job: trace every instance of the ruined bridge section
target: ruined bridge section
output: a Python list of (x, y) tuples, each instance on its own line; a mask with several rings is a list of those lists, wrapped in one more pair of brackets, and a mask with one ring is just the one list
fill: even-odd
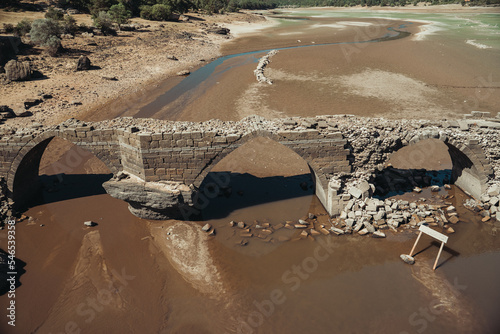
[[(465, 124), (457, 122), (401, 121), (361, 118), (345, 116), (320, 116), (313, 118), (293, 118), (268, 120), (255, 116), (249, 117), (238, 122), (226, 122), (215, 120), (200, 123), (163, 121), (148, 119), (121, 118), (102, 122), (86, 123), (75, 120), (69, 120), (59, 125), (32, 129), (20, 129), (0, 128), (0, 176), (6, 179), (10, 195), (17, 203), (21, 203), (39, 190), (38, 175), (40, 159), (45, 149), (53, 138), (60, 137), (93, 153), (106, 164), (116, 177), (104, 184), (106, 191), (114, 197), (127, 201), (131, 212), (141, 217), (162, 219), (172, 217), (189, 218), (189, 212), (197, 208), (197, 198), (198, 188), (211, 170), (220, 160), (252, 138), (259, 137), (269, 138), (293, 150), (308, 163), (315, 185), (316, 194), (331, 215), (337, 215), (353, 195), (351, 189), (370, 179), (390, 157), (392, 153), (405, 146), (427, 138), (438, 138), (448, 145), (453, 162), (453, 172), (455, 183), (474, 196), (481, 196), (490, 184), (497, 183), (500, 176), (498, 138), (498, 123), (489, 122), (478, 124), (471, 121)], [(361, 188), (369, 192), (366, 183)]]

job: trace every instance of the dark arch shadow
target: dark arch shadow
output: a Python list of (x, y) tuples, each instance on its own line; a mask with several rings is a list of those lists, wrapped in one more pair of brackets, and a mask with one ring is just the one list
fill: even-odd
[(440, 170), (410, 169), (401, 169), (390, 166), (380, 171), (375, 173), (370, 182), (376, 186), (374, 197), (381, 199), (412, 192), (415, 187), (424, 188), (432, 185), (443, 186), (452, 183), (452, 170), (448, 169)]
[[(37, 144), (22, 159), (15, 173), (13, 185), (12, 197), (15, 203), (15, 211), (22, 211), (31, 206), (46, 203), (50, 203), (70, 199), (101, 194), (105, 193), (102, 183), (108, 180), (112, 177), (112, 173), (104, 174), (68, 174), (60, 173), (56, 175), (39, 175), (40, 165), (41, 159), (49, 144), (55, 137), (50, 137)], [(95, 156), (93, 153), (75, 145), (79, 150), (74, 157), (77, 160), (69, 161), (65, 166), (67, 170), (71, 171), (77, 165), (79, 158), (81, 162), (86, 156)], [(74, 144), (65, 140), (68, 143)], [(82, 157), (82, 152), (85, 152)]]
[[(13, 258), (14, 264), (12, 268), (9, 261), (13, 261), (9, 257), (8, 253), (2, 249), (0, 249), (0, 296), (5, 294), (10, 291), (11, 282), (17, 288), (22, 285), (20, 281), (21, 276), (27, 271), (23, 268), (27, 265), (25, 262), (17, 258)], [(9, 274), (11, 272), (16, 272), (13, 275)], [(12, 281), (9, 279), (13, 277), (14, 278)]]
[[(202, 220), (218, 219), (227, 217), (232, 212), (240, 209), (273, 202), (306, 196), (310, 196), (314, 195), (314, 184), (312, 174), (305, 174), (287, 177), (281, 176), (276, 176), (260, 178), (247, 173), (211, 172), (205, 179), (200, 187), (200, 195), (204, 195), (208, 200), (197, 219)], [(220, 187), (218, 181), (222, 179), (228, 179), (227, 185)]]
[[(478, 197), (481, 192), (481, 174), (478, 169), (467, 155), (459, 149), (448, 142), (442, 142), (446, 145), (452, 164), (452, 169), (435, 170), (417, 169), (408, 169), (394, 168), (391, 166), (385, 168), (381, 171), (376, 170), (370, 181), (376, 186), (375, 196), (382, 199), (397, 195), (401, 195), (405, 193), (412, 192), (415, 187), (423, 188), (433, 185), (442, 186), (445, 184), (454, 184), (470, 195)], [(394, 154), (404, 147), (398, 147), (393, 153)]]

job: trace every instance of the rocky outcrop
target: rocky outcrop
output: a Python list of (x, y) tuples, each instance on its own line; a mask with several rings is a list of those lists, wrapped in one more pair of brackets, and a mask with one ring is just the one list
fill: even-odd
[(129, 210), (135, 215), (141, 218), (148, 219), (167, 219), (182, 218), (193, 204), (194, 189), (178, 182), (169, 181), (151, 182), (145, 182), (136, 178), (123, 178), (123, 172), (122, 176), (116, 177), (104, 183), (103, 186), (107, 193), (111, 195), (112, 197), (126, 201), (129, 205)]
[(79, 71), (90, 70), (91, 68), (91, 62), (89, 58), (87, 56), (83, 55), (79, 57), (77, 64), (76, 70)]
[(272, 50), (266, 55), (260, 59), (257, 67), (254, 71), (254, 73), (258, 82), (271, 84), (273, 83), (271, 79), (265, 76), (264, 71), (267, 65), (271, 62), (270, 58), (278, 53), (278, 51), (276, 50)]
[(5, 73), (8, 80), (15, 81), (21, 81), (30, 80), (31, 78), (31, 71), (30, 66), (28, 62), (20, 62), (16, 60), (9, 60), (5, 66)]

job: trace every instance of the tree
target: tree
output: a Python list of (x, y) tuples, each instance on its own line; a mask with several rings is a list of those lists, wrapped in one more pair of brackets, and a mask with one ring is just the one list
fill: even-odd
[(123, 24), (124, 24), (128, 23), (131, 16), (131, 12), (127, 10), (125, 6), (121, 3), (116, 5), (111, 6), (110, 11), (109, 9), (108, 13), (110, 16), (112, 21), (118, 24), (119, 30), (121, 26)]
[(103, 11), (101, 11), (93, 18), (94, 24), (97, 28), (101, 30), (102, 33), (107, 34), (105, 35), (112, 34), (110, 35), (116, 34), (115, 30), (113, 28), (113, 24), (110, 16), (107, 12)]
[(19, 21), (14, 29), (14, 34), (18, 36), (23, 36), (30, 32), (30, 31), (32, 28), (32, 23), (31, 21), (27, 19), (22, 19), (24, 20)]
[(171, 7), (161, 4), (156, 4), (152, 6), (151, 11), (151, 16), (152, 20), (160, 21), (164, 21), (169, 19), (172, 13)]
[(60, 25), (57, 21), (50, 19), (38, 19), (33, 22), (31, 27), (30, 34), (31, 41), (39, 45), (48, 47), (49, 54), (54, 57), (61, 48), (61, 40), (59, 37), (62, 32), (62, 29)]
[(45, 18), (52, 19), (58, 21), (63, 19), (64, 15), (62, 11), (52, 8), (54, 7), (49, 7), (47, 12), (45, 14)]

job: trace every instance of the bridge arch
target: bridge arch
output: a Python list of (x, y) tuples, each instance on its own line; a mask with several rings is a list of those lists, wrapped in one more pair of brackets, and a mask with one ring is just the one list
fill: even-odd
[(472, 140), (468, 140), (467, 143), (463, 141), (451, 138), (444, 134), (436, 131), (432, 132), (425, 132), (421, 134), (413, 136), (409, 141), (401, 140), (402, 147), (397, 147), (388, 153), (386, 157), (385, 162), (389, 160), (393, 154), (403, 147), (412, 145), (424, 140), (431, 139), (437, 139), (443, 142), (448, 148), (448, 152), (451, 158), (452, 164), (452, 182), (470, 195), (476, 198), (480, 198), (481, 194), (486, 192), (488, 186), (487, 182), (493, 171), (488, 161), (482, 148), (479, 146), (477, 141)]
[(40, 164), (42, 156), (50, 142), (55, 138), (60, 138), (81, 148), (91, 153), (104, 163), (111, 172), (116, 173), (118, 170), (104, 150), (96, 150), (85, 141), (76, 141), (66, 136), (59, 131), (46, 131), (26, 143), (17, 153), (11, 164), (7, 177), (7, 186), (17, 206), (23, 205), (28, 200), (34, 196), (40, 189), (39, 172)]
[(193, 184), (196, 188), (199, 188), (212, 169), (223, 159), (231, 153), (246, 143), (255, 138), (260, 137), (270, 139), (286, 147), (298, 155), (307, 163), (315, 186), (315, 193), (326, 208), (327, 206), (327, 192), (328, 182), (327, 175), (313, 160), (318, 157), (297, 145), (292, 140), (288, 140), (284, 137), (268, 131), (259, 130), (248, 133), (237, 140), (228, 145), (219, 151), (218, 154), (205, 165), (194, 179)]

